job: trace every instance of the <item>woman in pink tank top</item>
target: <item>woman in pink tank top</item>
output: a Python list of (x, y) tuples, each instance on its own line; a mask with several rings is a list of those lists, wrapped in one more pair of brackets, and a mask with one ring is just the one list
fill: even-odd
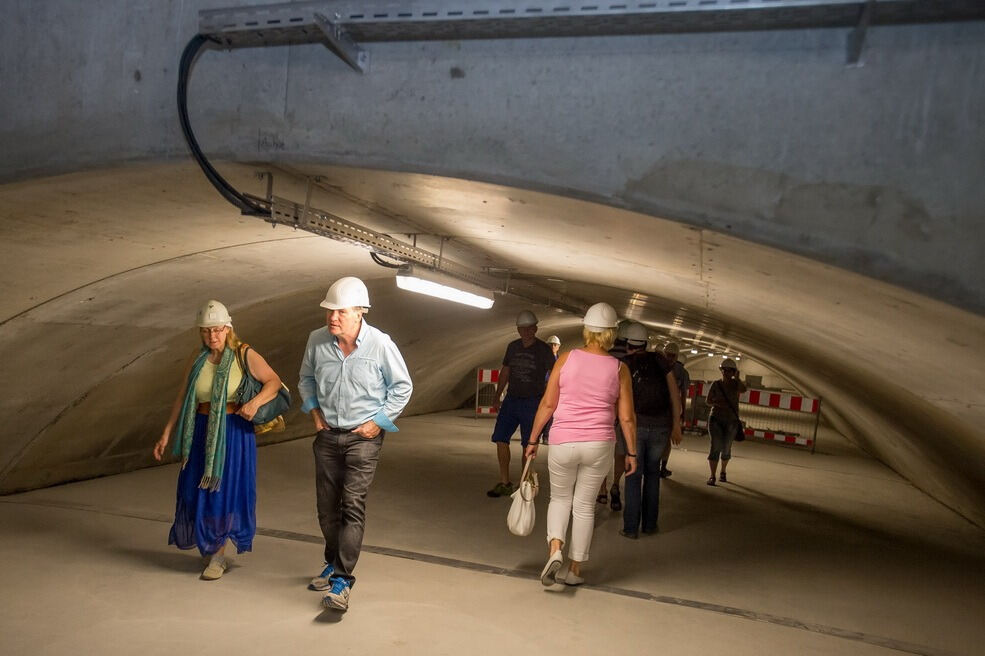
[[(593, 532), (596, 493), (612, 462), (615, 439), (614, 425), (617, 414), (627, 446), (626, 472), (631, 474), (636, 468), (636, 431), (630, 375), (626, 366), (608, 354), (616, 334), (617, 316), (614, 309), (603, 302), (590, 307), (583, 320), (585, 347), (562, 354), (555, 363), (535, 418), (531, 435), (538, 435), (553, 415), (548, 458), (551, 492), (547, 521), (548, 560), (542, 572), (541, 581), (544, 586), (559, 584), (577, 585), (585, 581), (581, 576), (581, 564), (588, 559)], [(568, 567), (564, 569), (564, 550), (569, 522), (571, 526), (571, 538), (568, 547)], [(535, 440), (527, 446), (527, 458), (536, 458), (538, 446)]]

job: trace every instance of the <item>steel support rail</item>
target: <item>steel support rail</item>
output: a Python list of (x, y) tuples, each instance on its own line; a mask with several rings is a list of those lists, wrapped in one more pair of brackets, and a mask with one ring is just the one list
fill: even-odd
[(357, 2), (308, 1), (200, 11), (200, 32), (227, 48), (327, 42), (319, 17), (332, 25), (335, 34), (354, 42), (591, 36), (857, 26), (863, 12), (869, 12), (867, 19), (869, 25), (971, 20), (985, 20), (985, 3), (981, 0), (653, 0), (646, 2), (535, 0), (443, 0), (361, 0)]

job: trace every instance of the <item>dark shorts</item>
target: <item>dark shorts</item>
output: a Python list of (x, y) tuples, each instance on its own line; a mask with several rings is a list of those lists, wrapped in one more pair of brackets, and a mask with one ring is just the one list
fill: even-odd
[(492, 442), (509, 444), (518, 426), (520, 430), (521, 443), (524, 447), (528, 444), (535, 416), (540, 401), (540, 397), (516, 398), (507, 397), (503, 402), (498, 413), (494, 430), (491, 438)]
[(729, 419), (720, 419), (711, 414), (708, 423), (708, 430), (711, 440), (711, 444), (708, 459), (712, 461), (722, 460), (727, 461), (731, 459), (731, 449), (734, 435), (739, 426), (738, 421)]

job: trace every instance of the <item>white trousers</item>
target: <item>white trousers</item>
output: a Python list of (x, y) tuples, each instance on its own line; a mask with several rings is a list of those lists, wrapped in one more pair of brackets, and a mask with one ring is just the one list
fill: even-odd
[(547, 516), (547, 543), (555, 539), (565, 542), (569, 521), (573, 517), (571, 539), (568, 545), (568, 558), (581, 562), (588, 561), (594, 527), (596, 498), (602, 482), (612, 465), (615, 441), (572, 442), (550, 445), (548, 459), (551, 493)]

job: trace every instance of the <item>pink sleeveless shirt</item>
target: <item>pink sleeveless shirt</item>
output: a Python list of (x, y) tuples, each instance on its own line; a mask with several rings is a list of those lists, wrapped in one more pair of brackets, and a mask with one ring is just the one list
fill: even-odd
[(581, 350), (572, 350), (560, 371), (559, 382), (560, 395), (548, 441), (552, 444), (575, 442), (615, 440), (615, 429), (616, 405), (619, 395), (619, 360), (612, 356), (591, 354)]

